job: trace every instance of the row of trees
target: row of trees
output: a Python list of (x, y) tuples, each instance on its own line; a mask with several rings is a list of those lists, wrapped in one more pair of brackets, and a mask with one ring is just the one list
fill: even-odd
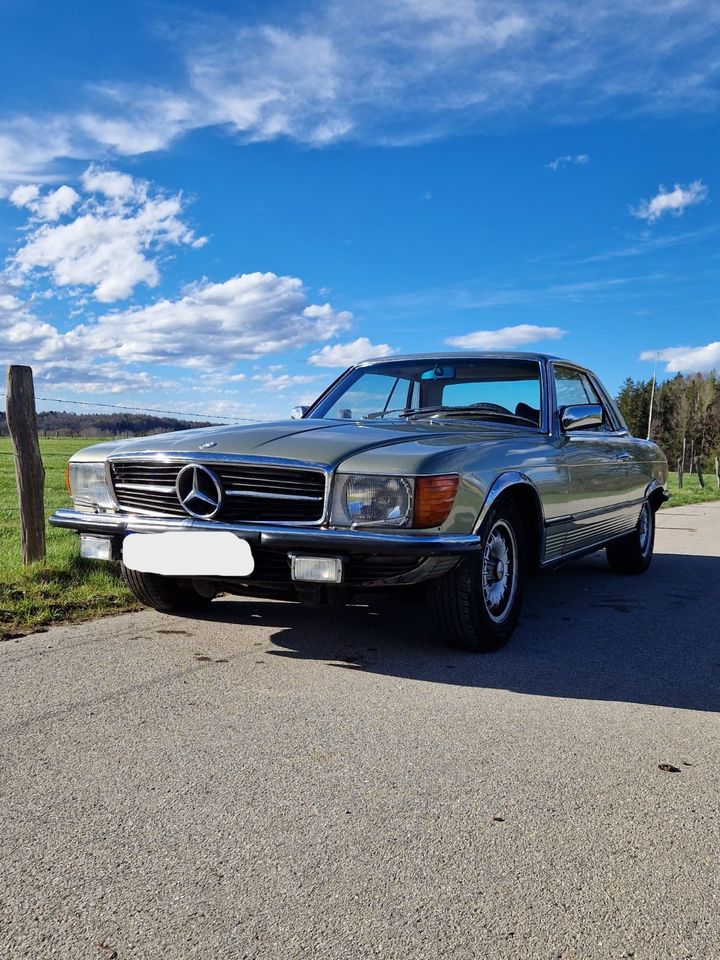
[[(212, 425), (207, 422), (197, 422), (139, 414), (78, 414), (60, 411), (44, 411), (37, 414), (39, 436), (50, 437), (104, 437), (111, 438), (140, 436)], [(9, 436), (5, 413), (0, 412), (0, 436)]]
[[(693, 456), (699, 457), (705, 469), (714, 468), (715, 457), (720, 456), (720, 378), (714, 371), (709, 374), (678, 375), (656, 385), (650, 438), (660, 445), (667, 457), (671, 469), (674, 469), (685, 448), (685, 470), (691, 469)], [(626, 378), (616, 399), (633, 435), (640, 437), (647, 435), (652, 389), (652, 380), (645, 381)]]

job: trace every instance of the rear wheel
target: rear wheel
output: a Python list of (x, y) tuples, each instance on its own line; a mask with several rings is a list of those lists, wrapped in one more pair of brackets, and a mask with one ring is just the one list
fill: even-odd
[(606, 553), (609, 565), (614, 572), (627, 575), (637, 575), (645, 572), (651, 564), (654, 546), (655, 528), (655, 512), (650, 502), (646, 500), (643, 505), (636, 529), (630, 534), (606, 546)]
[(140, 572), (128, 568), (122, 563), (121, 570), (124, 579), (134, 596), (143, 604), (161, 612), (169, 612), (187, 613), (201, 611), (208, 606), (212, 598), (201, 594), (187, 581), (181, 581), (176, 578)]
[(431, 583), (431, 600), (438, 623), (446, 640), (450, 645), (478, 652), (488, 652), (498, 649), (509, 640), (515, 628), (520, 612), (525, 575), (524, 543), (519, 515), (512, 502), (508, 500), (492, 508), (485, 519), (480, 535), (481, 545), (478, 555), (465, 558), (453, 570)]

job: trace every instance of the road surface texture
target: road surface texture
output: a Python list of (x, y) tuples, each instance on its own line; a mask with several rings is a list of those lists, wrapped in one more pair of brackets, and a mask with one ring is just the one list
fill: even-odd
[(313, 609), (278, 602), (219, 600), (204, 622), (143, 612), (50, 631), (0, 645), (0, 958), (180, 959), (449, 958), (622, 958), (720, 958), (720, 503), (662, 512), (654, 566), (643, 578), (612, 576), (602, 554), (537, 578), (529, 585), (522, 624), (509, 646), (488, 657), (449, 652), (438, 642), (426, 612), (412, 607)]

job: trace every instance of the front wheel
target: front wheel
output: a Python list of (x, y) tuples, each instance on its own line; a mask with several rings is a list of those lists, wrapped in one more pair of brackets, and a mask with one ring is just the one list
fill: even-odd
[(609, 565), (613, 571), (620, 574), (633, 575), (644, 573), (651, 564), (653, 554), (655, 533), (655, 512), (650, 503), (646, 500), (643, 505), (637, 525), (633, 532), (609, 544), (606, 548), (606, 553)]
[(453, 570), (431, 583), (431, 601), (439, 625), (447, 642), (453, 646), (477, 652), (488, 652), (498, 649), (509, 640), (515, 628), (520, 612), (525, 576), (525, 555), (520, 518), (512, 502), (507, 501), (492, 508), (485, 519), (480, 535), (481, 545), (477, 555), (464, 558)]
[(161, 612), (172, 613), (186, 613), (199, 612), (208, 606), (212, 598), (201, 594), (188, 582), (181, 581), (176, 578), (140, 572), (128, 568), (122, 563), (121, 568), (122, 575), (127, 585), (135, 597), (143, 604)]

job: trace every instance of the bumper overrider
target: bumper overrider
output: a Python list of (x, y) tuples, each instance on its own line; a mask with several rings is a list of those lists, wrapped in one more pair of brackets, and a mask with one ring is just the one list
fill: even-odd
[(132, 533), (157, 533), (188, 530), (230, 532), (252, 544), (267, 550), (285, 552), (302, 549), (332, 553), (391, 555), (423, 558), (446, 556), (459, 556), (477, 551), (480, 547), (480, 540), (475, 534), (412, 534), (400, 531), (391, 532), (366, 529), (337, 529), (322, 527), (295, 526), (290, 524), (233, 524), (189, 518), (93, 513), (71, 509), (58, 509), (48, 520), (52, 526), (114, 539), (120, 544), (125, 535)]

